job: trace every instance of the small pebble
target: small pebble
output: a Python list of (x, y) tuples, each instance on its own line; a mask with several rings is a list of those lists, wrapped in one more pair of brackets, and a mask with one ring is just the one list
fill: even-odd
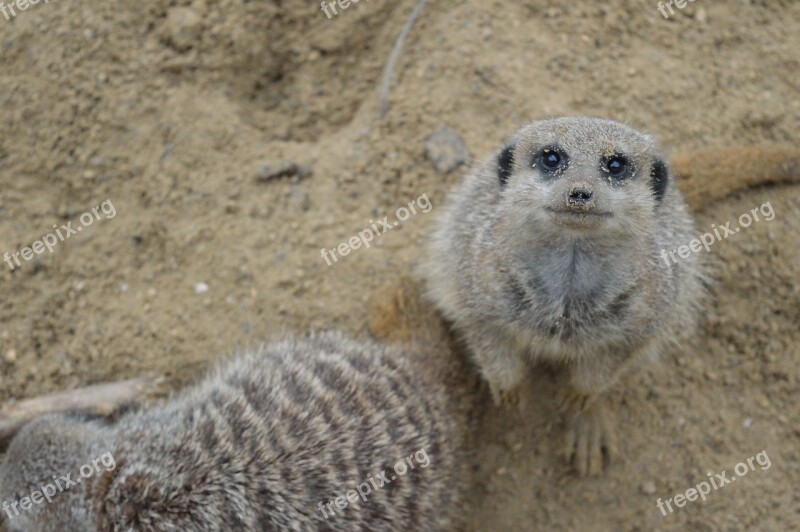
[(641, 487), (641, 491), (645, 494), (648, 495), (652, 495), (656, 493), (657, 489), (655, 484), (652, 480), (648, 480), (643, 483)]
[(706, 22), (708, 17), (706, 9), (702, 7), (699, 7), (695, 13), (695, 18), (698, 22), (702, 23)]
[(203, 282), (198, 282), (195, 286), (195, 293), (200, 294), (202, 294), (208, 292), (209, 288), (207, 284)]
[(167, 16), (164, 25), (164, 30), (168, 41), (177, 51), (188, 51), (198, 40), (202, 32), (203, 22), (201, 15), (191, 8), (187, 7), (173, 7), (167, 12)]
[(280, 160), (261, 163), (257, 166), (255, 174), (257, 181), (266, 182), (279, 178), (296, 176), (301, 179), (308, 177), (312, 174), (312, 169), (308, 166), (289, 161)]
[(446, 126), (442, 126), (428, 136), (424, 142), (424, 147), (426, 155), (439, 173), (448, 173), (463, 164), (466, 164), (470, 159), (470, 155), (461, 137), (451, 128)]

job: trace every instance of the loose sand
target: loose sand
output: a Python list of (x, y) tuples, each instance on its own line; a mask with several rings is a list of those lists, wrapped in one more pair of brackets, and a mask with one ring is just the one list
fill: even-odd
[[(13, 272), (0, 262), (0, 401), (148, 373), (164, 374), (174, 388), (190, 382), (219, 356), (283, 330), (339, 328), (365, 335), (366, 300), (372, 290), (413, 267), (445, 192), (461, 179), (461, 169), (441, 176), (425, 156), (423, 139), (444, 124), (459, 132), (473, 157), (484, 157), (523, 121), (555, 115), (593, 115), (620, 119), (657, 135), (668, 155), (703, 146), (799, 140), (800, 3), (784, 1), (694, 2), (666, 21), (652, 2), (430, 1), (412, 30), (394, 76), (388, 114), (377, 122), (377, 87), (384, 64), (414, 2), (364, 1), (328, 20), (315, 1), (163, 1), (73, 2), (50, 0), (0, 24), (0, 252), (16, 251), (109, 198), (118, 211)], [(561, 430), (552, 414), (552, 390), (544, 375), (534, 375), (524, 414), (492, 410), (483, 433), (480, 482), (471, 492), (468, 520), (474, 530), (739, 530), (787, 530), (800, 527), (800, 286), (798, 186), (755, 188), (705, 207), (697, 226), (724, 223), (769, 200), (777, 215), (713, 247), (717, 283), (700, 337), (628, 381), (628, 392), (617, 394), (624, 456), (602, 479), (577, 480), (556, 456)], [(766, 449), (773, 463), (663, 518), (655, 504)], [(329, 267), (319, 255), (424, 193), (432, 200), (433, 211), (415, 216)], [(312, 168), (311, 176), (258, 179), (280, 159)]]

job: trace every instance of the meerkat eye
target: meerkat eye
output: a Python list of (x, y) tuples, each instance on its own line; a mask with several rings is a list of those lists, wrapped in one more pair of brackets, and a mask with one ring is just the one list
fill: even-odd
[(601, 169), (612, 177), (617, 178), (625, 177), (632, 172), (631, 171), (632, 166), (625, 156), (617, 154), (604, 159), (601, 165)]
[(542, 152), (539, 158), (542, 166), (545, 170), (552, 172), (559, 170), (564, 165), (564, 157), (556, 150), (552, 148), (545, 148)]
[(608, 160), (607, 167), (610, 173), (615, 176), (618, 176), (624, 173), (627, 167), (627, 161), (623, 157), (615, 156)]

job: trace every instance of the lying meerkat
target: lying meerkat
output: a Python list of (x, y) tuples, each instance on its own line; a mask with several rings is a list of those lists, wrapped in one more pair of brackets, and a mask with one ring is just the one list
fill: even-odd
[[(651, 137), (614, 121), (583, 118), (563, 118), (535, 122), (520, 129), (507, 145), (474, 169), (452, 194), (436, 228), (422, 270), (430, 300), (439, 308), (466, 343), (497, 403), (513, 402), (529, 361), (546, 361), (564, 369), (561, 406), (569, 421), (564, 453), (582, 475), (601, 473), (604, 460), (615, 453), (614, 430), (603, 403), (603, 395), (634, 362), (655, 356), (666, 346), (688, 336), (695, 329), (706, 277), (702, 257), (695, 254), (671, 266), (658, 259), (660, 252), (688, 242), (696, 236), (690, 213)], [(765, 182), (800, 181), (800, 150), (787, 146), (758, 146), (743, 150), (738, 148), (709, 150), (676, 157), (676, 166), (684, 181), (694, 208), (742, 187)]]
[[(453, 368), (457, 360), (432, 362), (431, 345), (409, 338), (398, 348), (365, 341), (354, 341), (333, 332), (302, 339), (288, 338), (231, 360), (199, 384), (156, 407), (131, 413), (112, 425), (69, 415), (48, 415), (28, 423), (12, 441), (0, 470), (0, 499), (10, 530), (401, 530), (446, 530), (456, 525), (464, 472), (468, 471), (464, 444), (469, 438), (471, 410), (478, 402), (468, 375), (457, 381)], [(110, 464), (84, 477), (82, 466), (101, 456)], [(48, 500), (20, 507), (17, 503), (37, 491), (49, 494)], [(58, 483), (60, 490), (42, 487)], [(65, 475), (77, 483), (68, 486)]]

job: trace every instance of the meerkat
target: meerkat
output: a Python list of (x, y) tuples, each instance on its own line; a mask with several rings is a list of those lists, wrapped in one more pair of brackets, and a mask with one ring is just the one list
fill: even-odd
[(561, 405), (568, 419), (565, 453), (581, 475), (597, 475), (616, 450), (614, 434), (603, 396), (636, 361), (646, 360), (695, 329), (706, 277), (699, 253), (668, 267), (659, 255), (695, 238), (694, 222), (652, 138), (618, 122), (586, 118), (560, 118), (530, 123), (519, 130), (503, 148), (473, 170), (449, 197), (447, 206), (438, 221), (422, 270), (429, 296), (462, 338), (498, 404), (514, 403), (529, 362), (546, 362), (564, 370)]
[[(0, 498), (10, 530), (295, 530), (445, 530), (455, 526), (466, 464), (463, 456), (469, 428), (469, 377), (456, 387), (452, 372), (427, 362), (429, 347), (412, 340), (394, 348), (372, 341), (354, 341), (338, 333), (316, 333), (305, 339), (287, 338), (229, 361), (199, 384), (156, 407), (129, 413), (113, 424), (66, 415), (47, 415), (28, 423), (12, 441), (0, 470)], [(50, 496), (53, 501), (23, 510), (13, 503), (69, 473), (82, 482)], [(108, 454), (115, 467), (103, 467), (84, 478), (80, 467)]]

